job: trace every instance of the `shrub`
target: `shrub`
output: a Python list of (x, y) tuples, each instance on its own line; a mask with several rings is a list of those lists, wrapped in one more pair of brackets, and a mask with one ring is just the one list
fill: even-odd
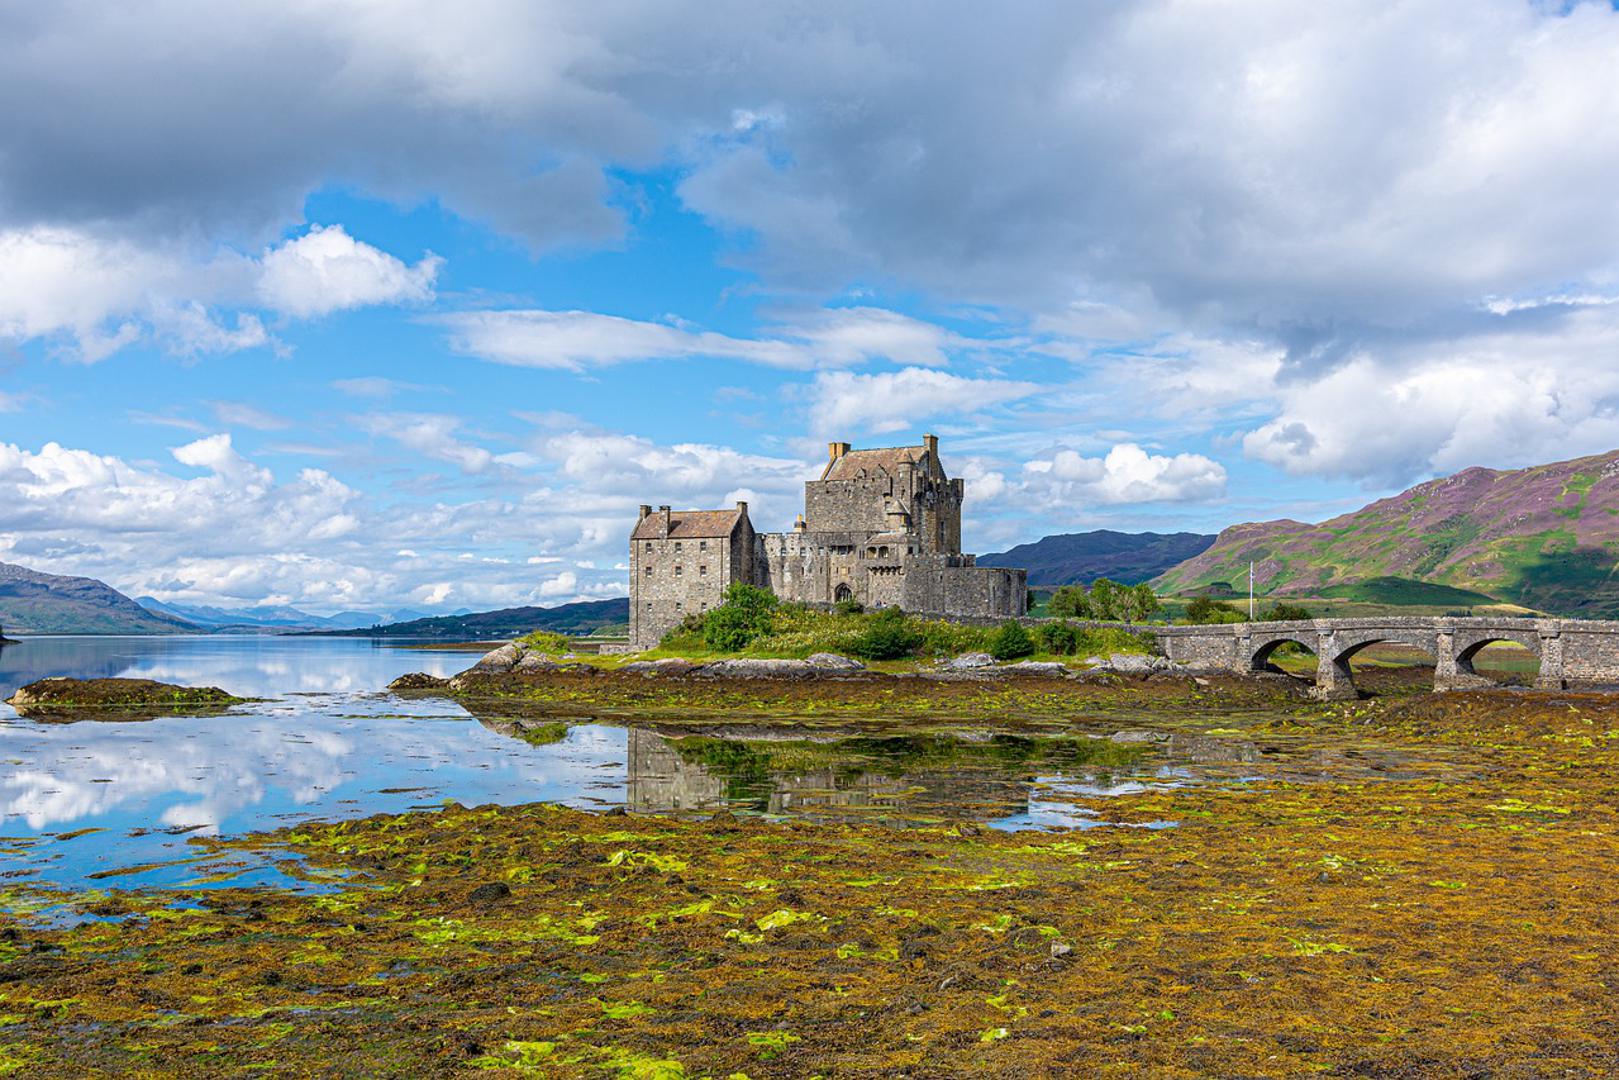
[(769, 590), (734, 582), (724, 592), (724, 604), (709, 611), (703, 619), (703, 637), (709, 648), (722, 652), (735, 652), (743, 649), (756, 638), (768, 632), (772, 627), (772, 615), (779, 602), (774, 593)]
[(1074, 655), (1078, 649), (1080, 638), (1080, 630), (1067, 620), (1041, 624), (1035, 632), (1042, 651), (1054, 655)]
[(1265, 621), (1307, 621), (1314, 618), (1311, 612), (1301, 605), (1284, 602), (1279, 602), (1273, 605), (1265, 617)]
[(836, 601), (833, 608), (834, 614), (845, 616), (862, 614), (865, 608), (859, 601), (852, 598)]
[(1029, 656), (1034, 652), (1035, 642), (1025, 627), (1017, 620), (1007, 620), (994, 633), (991, 638), (989, 651), (997, 660), (1008, 660)]
[(550, 654), (562, 654), (571, 651), (570, 639), (565, 635), (543, 630), (535, 630), (517, 640), (517, 643), (526, 646), (529, 650)]
[(914, 628), (898, 608), (889, 608), (881, 611), (869, 619), (863, 632), (850, 643), (850, 651), (861, 658), (869, 660), (892, 660), (914, 655), (924, 642), (924, 635)]
[(942, 620), (932, 620), (919, 623), (919, 629), (923, 636), (922, 650), (926, 655), (938, 657), (961, 655), (965, 653), (987, 651), (993, 631), (987, 628), (973, 626)]

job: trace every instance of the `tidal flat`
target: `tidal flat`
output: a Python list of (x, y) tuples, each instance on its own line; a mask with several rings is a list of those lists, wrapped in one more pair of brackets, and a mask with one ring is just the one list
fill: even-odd
[(1619, 1071), (1619, 1023), (1610, 1004), (1619, 964), (1612, 882), (1619, 867), (1619, 701), (1606, 695), (1504, 691), (1443, 695), (1420, 693), (1420, 672), (1367, 672), (1374, 699), (1333, 706), (1305, 702), (1281, 680), (939, 683), (894, 688), (859, 682), (703, 685), (608, 678), (539, 680), (462, 701), (498, 723), (565, 726), (633, 712), (662, 723), (702, 718), (669, 741), (712, 739), (734, 722), (755, 739), (785, 728), (785, 744), (816, 746), (815, 725), (866, 734), (983, 729), (1049, 739), (1113, 731), (1112, 748), (1200, 739), (1252, 748), (1238, 766), (1195, 777), (1166, 773), (1123, 792), (1061, 794), (1098, 827), (1002, 829), (940, 815), (896, 821), (744, 812), (600, 813), (548, 804), (438, 808), (192, 842), (201, 856), (276, 860), (295, 885), (78, 892), (14, 885), (0, 923), (0, 1070), (29, 1075), (139, 1074), (504, 1075), (662, 1077), (1155, 1075), (1597, 1076)]

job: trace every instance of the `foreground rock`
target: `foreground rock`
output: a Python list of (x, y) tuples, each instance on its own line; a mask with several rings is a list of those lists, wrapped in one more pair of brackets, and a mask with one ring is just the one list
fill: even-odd
[(22, 716), (32, 719), (61, 721), (79, 719), (148, 719), (175, 713), (217, 712), (244, 701), (217, 687), (189, 687), (143, 679), (106, 678), (83, 680), (65, 677), (52, 677), (20, 687), (7, 702)]

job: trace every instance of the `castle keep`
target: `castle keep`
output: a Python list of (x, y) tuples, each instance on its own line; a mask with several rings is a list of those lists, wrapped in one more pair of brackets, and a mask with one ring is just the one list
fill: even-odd
[(898, 607), (908, 612), (949, 617), (1000, 617), (1024, 615), (1027, 593), (1025, 570), (977, 567), (974, 556), (961, 553), (961, 511), (965, 483), (947, 476), (939, 459), (937, 437), (927, 434), (921, 445), (853, 451), (848, 443), (832, 443), (822, 477), (805, 484), (805, 510), (788, 533), (755, 533), (744, 502), (729, 510), (674, 511), (642, 505), (630, 542), (631, 641), (635, 648), (650, 648), (687, 616), (720, 605), (726, 586), (738, 582), (769, 588), (784, 600), (818, 605), (852, 599), (869, 608)]

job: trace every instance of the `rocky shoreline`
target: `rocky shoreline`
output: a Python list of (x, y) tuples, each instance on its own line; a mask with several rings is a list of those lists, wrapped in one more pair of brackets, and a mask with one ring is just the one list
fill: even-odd
[(514, 640), (487, 653), (475, 665), (447, 679), (418, 672), (402, 675), (388, 686), (391, 691), (469, 690), (493, 681), (561, 675), (596, 677), (633, 676), (644, 678), (712, 680), (985, 680), (1012, 677), (1030, 677), (1081, 680), (1123, 675), (1146, 677), (1165, 675), (1194, 676), (1198, 671), (1160, 656), (1125, 654), (1085, 658), (1083, 669), (1052, 661), (998, 662), (986, 653), (967, 653), (915, 671), (889, 672), (872, 669), (856, 659), (833, 653), (817, 653), (803, 659), (726, 658), (702, 661), (679, 658), (632, 661), (616, 668), (600, 667), (569, 654), (556, 655), (532, 649)]

